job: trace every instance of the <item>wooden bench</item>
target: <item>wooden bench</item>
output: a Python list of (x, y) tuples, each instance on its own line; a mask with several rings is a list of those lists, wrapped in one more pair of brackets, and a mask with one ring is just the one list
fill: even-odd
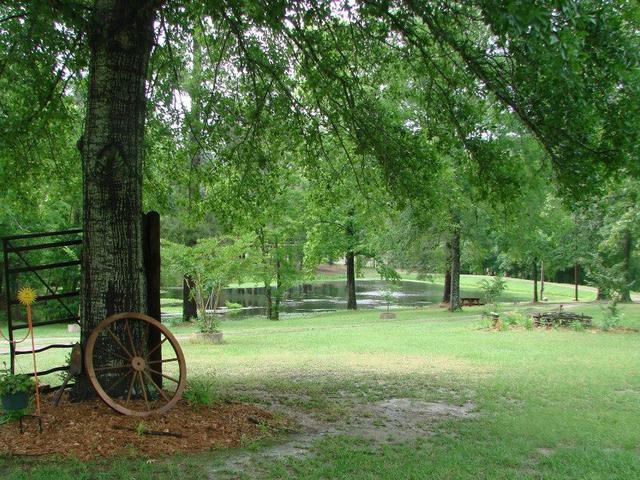
[(463, 297), (462, 296), (461, 301), (462, 306), (466, 306), (485, 305), (481, 301), (479, 297)]

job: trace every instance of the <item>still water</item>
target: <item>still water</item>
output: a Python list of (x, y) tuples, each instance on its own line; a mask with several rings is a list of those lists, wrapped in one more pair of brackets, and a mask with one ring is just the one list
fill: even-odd
[[(280, 307), (281, 313), (305, 313), (334, 311), (346, 308), (347, 302), (346, 281), (327, 281), (303, 284), (293, 287), (286, 292)], [(390, 304), (390, 308), (422, 306), (441, 302), (443, 286), (437, 284), (406, 281), (401, 281), (393, 293), (393, 298)], [(244, 309), (229, 315), (229, 319), (264, 314), (266, 309), (266, 300), (263, 287), (248, 288), (228, 288), (223, 290), (219, 305), (223, 306), (226, 301), (241, 304)], [(378, 280), (361, 280), (356, 282), (356, 296), (359, 309), (384, 308), (388, 305), (385, 296), (388, 283)], [(183, 290), (179, 287), (165, 289), (163, 298), (176, 298), (176, 305), (180, 305)], [(480, 297), (480, 292), (476, 290), (461, 290), (461, 297)]]

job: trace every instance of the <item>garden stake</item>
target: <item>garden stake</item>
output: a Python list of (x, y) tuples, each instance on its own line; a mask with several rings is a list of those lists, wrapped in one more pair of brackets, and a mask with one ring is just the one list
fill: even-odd
[[(35, 341), (34, 337), (31, 306), (37, 297), (36, 291), (30, 287), (23, 287), (18, 291), (17, 298), (20, 303), (24, 305), (26, 309), (28, 330), (31, 336), (33, 365), (34, 371), (35, 392), (36, 404), (36, 416), (38, 419), (40, 432), (42, 432), (40, 401), (38, 377), (35, 350)], [(19, 424), (22, 432), (22, 420)]]

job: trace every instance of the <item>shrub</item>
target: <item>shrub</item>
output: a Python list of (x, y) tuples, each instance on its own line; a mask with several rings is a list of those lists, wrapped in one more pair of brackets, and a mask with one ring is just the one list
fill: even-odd
[(492, 321), (490, 317), (486, 315), (483, 315), (480, 320), (480, 327), (484, 329), (488, 329), (492, 327)]
[(504, 322), (510, 325), (523, 325), (527, 318), (526, 316), (520, 312), (516, 311), (511, 311), (504, 314), (503, 319)]
[(488, 304), (497, 302), (497, 298), (502, 294), (506, 287), (506, 281), (499, 275), (495, 276), (490, 279), (492, 280), (484, 279), (478, 284), (480, 288), (483, 293), (483, 297), (484, 301)]
[(618, 305), (618, 301), (615, 297), (610, 301), (609, 301), (605, 307), (601, 307), (603, 311), (602, 329), (607, 331), (618, 326), (622, 318), (622, 316), (619, 311)]
[(206, 377), (195, 377), (187, 381), (187, 386), (183, 395), (183, 398), (189, 402), (192, 406), (212, 406), (218, 399), (218, 394), (216, 386), (216, 382), (214, 378)]
[(577, 332), (581, 332), (585, 331), (585, 328), (583, 323), (579, 321), (575, 320), (570, 324), (570, 328), (575, 331)]
[(240, 309), (243, 307), (242, 304), (238, 303), (231, 302), (227, 300), (225, 302), (225, 307), (229, 309)]
[(534, 318), (526, 316), (522, 324), (525, 329), (527, 330), (531, 330), (534, 328), (534, 324), (533, 319)]

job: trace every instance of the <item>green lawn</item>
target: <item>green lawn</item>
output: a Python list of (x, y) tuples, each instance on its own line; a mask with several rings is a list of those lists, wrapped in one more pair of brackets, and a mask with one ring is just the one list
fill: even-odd
[[(9, 457), (0, 459), (0, 471), (5, 479), (164, 478), (205, 478), (231, 456), (256, 454), (249, 471), (210, 478), (330, 478), (373, 479), (436, 478), (627, 479), (640, 478), (640, 333), (622, 332), (514, 329), (503, 333), (480, 328), (479, 306), (453, 315), (437, 307), (400, 311), (396, 320), (380, 321), (376, 311), (348, 312), (292, 318), (273, 323), (259, 318), (223, 324), (227, 344), (218, 347), (184, 343), (190, 376), (215, 376), (221, 399), (263, 402), (270, 398), (338, 425), (337, 432), (316, 438), (308, 456), (273, 458), (258, 455), (271, 444), (250, 445), (241, 452), (217, 451), (148, 462), (141, 458), (83, 464), (71, 461), (45, 461)], [(375, 441), (354, 433), (362, 419), (358, 412), (384, 399), (409, 399), (462, 405), (472, 401), (474, 415), (468, 418), (445, 418), (429, 426), (429, 436), (398, 442)], [(622, 305), (623, 325), (640, 329), (640, 305)], [(598, 324), (603, 313), (598, 305), (588, 304), (574, 309), (594, 315)], [(270, 444), (285, 442), (287, 438), (278, 438)], [(518, 310), (532, 307), (507, 306)], [(179, 326), (175, 333), (188, 332)]]

